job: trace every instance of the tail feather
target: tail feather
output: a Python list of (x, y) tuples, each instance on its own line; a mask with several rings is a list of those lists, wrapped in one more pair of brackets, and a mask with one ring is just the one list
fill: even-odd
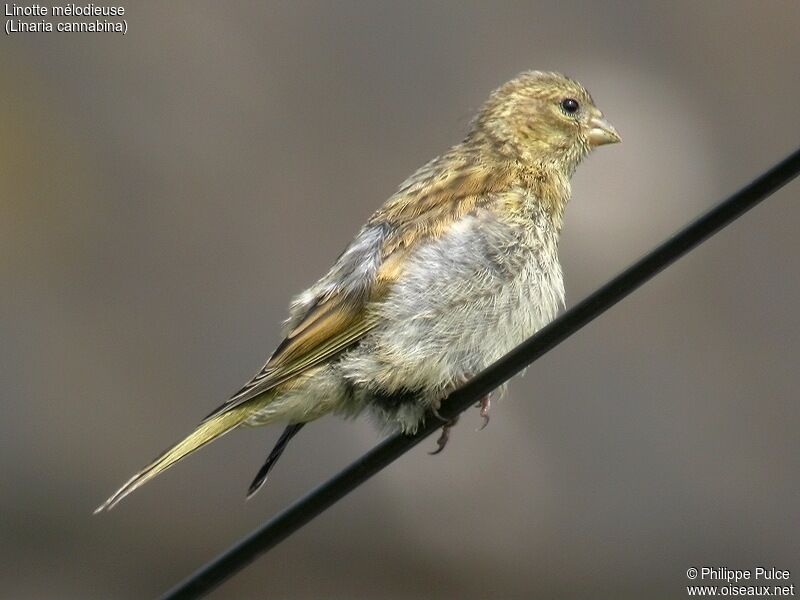
[(292, 423), (286, 427), (263, 465), (258, 472), (250, 486), (247, 493), (247, 499), (251, 498), (266, 482), (269, 474), (277, 461), (281, 456), (284, 451), (291, 440), (306, 423)]
[(252, 412), (252, 407), (245, 404), (219, 414), (203, 422), (187, 437), (163, 453), (147, 466), (135, 475), (95, 510), (95, 514), (112, 508), (126, 496), (193, 452), (242, 424)]

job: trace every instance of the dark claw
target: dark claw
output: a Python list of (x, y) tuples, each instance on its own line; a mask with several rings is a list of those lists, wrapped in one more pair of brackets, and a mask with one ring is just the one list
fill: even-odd
[(438, 447), (436, 450), (429, 452), (429, 455), (436, 455), (442, 452), (446, 445), (448, 441), (449, 437), (448, 428), (443, 426), (442, 432), (436, 443)]
[(479, 428), (479, 430), (483, 430), (488, 424), (490, 420), (489, 412), (491, 405), (491, 400), (489, 395), (482, 398), (479, 404), (480, 406), (480, 415), (483, 419), (483, 424)]
[(432, 407), (431, 409), (431, 413), (440, 421), (444, 423), (450, 423), (450, 420), (447, 419), (441, 415), (436, 407)]
[(430, 455), (435, 455), (440, 453), (445, 447), (449, 439), (449, 433), (451, 428), (455, 425), (458, 420), (458, 416), (445, 424), (442, 428), (441, 433), (439, 437), (436, 442), (438, 447), (436, 450), (429, 452)]

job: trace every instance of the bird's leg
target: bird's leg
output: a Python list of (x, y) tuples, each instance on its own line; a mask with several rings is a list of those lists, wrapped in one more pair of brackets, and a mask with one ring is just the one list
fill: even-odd
[[(445, 447), (449, 439), (450, 430), (457, 422), (459, 417), (457, 416), (450, 420), (443, 417), (438, 411), (438, 405), (434, 405), (431, 409), (434, 416), (444, 423), (440, 436), (437, 440), (437, 449), (428, 453), (432, 455), (439, 454)], [(476, 405), (480, 407), (480, 415), (483, 419), (483, 423), (478, 430), (483, 430), (488, 424), (490, 420), (491, 394), (485, 394)]]
[(488, 424), (490, 420), (489, 412), (491, 407), (491, 395), (487, 394), (481, 398), (478, 404), (480, 407), (480, 415), (483, 419), (483, 424), (479, 427), (479, 431), (484, 429)]
[(449, 439), (449, 433), (451, 428), (456, 425), (458, 419), (458, 415), (452, 419), (444, 424), (442, 428), (441, 433), (439, 437), (436, 442), (438, 447), (436, 450), (429, 452), (430, 455), (435, 455), (440, 453), (445, 447)]

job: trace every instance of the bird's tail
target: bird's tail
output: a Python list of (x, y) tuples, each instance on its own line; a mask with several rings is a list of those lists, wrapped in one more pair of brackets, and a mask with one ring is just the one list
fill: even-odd
[(239, 426), (252, 414), (253, 408), (246, 403), (226, 411), (216, 414), (203, 422), (187, 437), (163, 453), (143, 469), (136, 474), (94, 511), (96, 513), (113, 508), (122, 499), (135, 490), (191, 453)]

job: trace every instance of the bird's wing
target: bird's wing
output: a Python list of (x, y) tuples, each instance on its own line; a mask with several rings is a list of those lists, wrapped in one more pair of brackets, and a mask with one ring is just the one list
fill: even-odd
[(471, 212), (491, 202), (497, 193), (508, 187), (512, 174), (510, 170), (497, 165), (490, 169), (477, 158), (462, 154), (464, 150), (454, 152), (455, 148), (423, 167), (402, 184), (398, 192), (371, 218), (370, 222), (386, 222), (392, 227), (382, 246), (385, 259), (402, 248), (410, 249), (425, 238), (438, 237), (456, 222)]
[(366, 300), (341, 293), (319, 301), (311, 307), (303, 318), (288, 334), (258, 374), (226, 402), (209, 415), (207, 419), (229, 410), (267, 391), (335, 355), (355, 343), (377, 324), (377, 319), (366, 311)]

